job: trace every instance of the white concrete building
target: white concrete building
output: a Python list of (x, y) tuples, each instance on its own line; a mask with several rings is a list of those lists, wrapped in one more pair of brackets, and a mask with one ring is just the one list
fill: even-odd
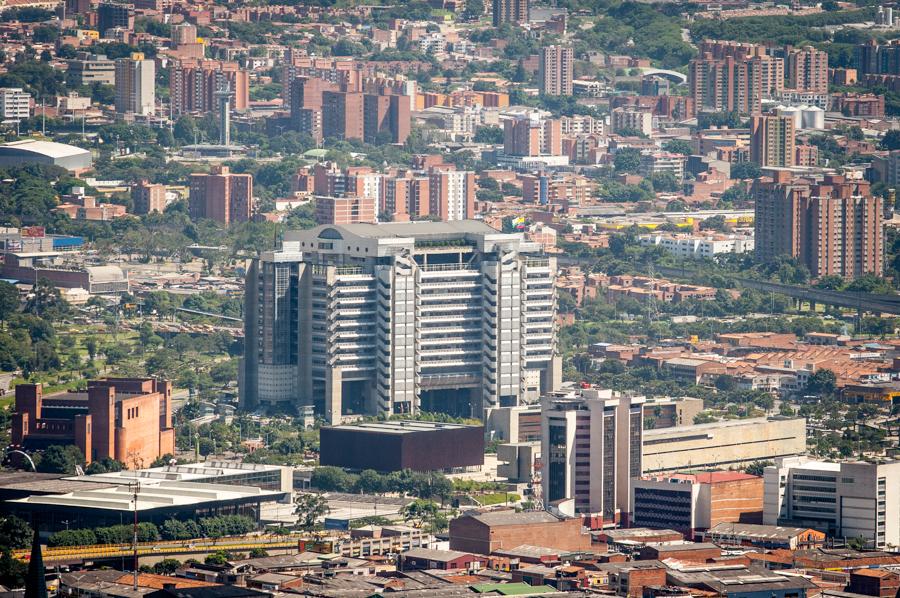
[(813, 460), (805, 457), (779, 459), (774, 466), (766, 467), (764, 475), (764, 525), (794, 525), (817, 529), (837, 538), (864, 538), (870, 542), (869, 546), (881, 549), (900, 547), (900, 461), (887, 461), (879, 463), (855, 462), (837, 463)]
[(628, 106), (629, 107), (619, 107), (612, 110), (611, 117), (612, 131), (615, 133), (632, 130), (640, 133), (646, 136), (651, 136), (653, 129), (653, 116), (650, 110), (646, 109)]
[(642, 473), (643, 397), (632, 397), (615, 393), (611, 390), (585, 389), (563, 393), (552, 393), (542, 399), (541, 410), (542, 442), (541, 446), (543, 499), (545, 503), (574, 498), (575, 512), (599, 514), (605, 520), (614, 521), (616, 514), (630, 512), (630, 480)]
[(561, 133), (568, 135), (593, 134), (603, 135), (606, 129), (606, 125), (603, 119), (585, 115), (575, 115), (571, 116), (560, 116)]
[(639, 172), (644, 176), (648, 176), (661, 173), (671, 173), (677, 182), (680, 183), (684, 180), (684, 169), (686, 161), (686, 157), (680, 154), (676, 154), (667, 152), (652, 152), (652, 153), (641, 154)]
[(0, 118), (4, 121), (17, 121), (30, 118), (30, 106), (31, 96), (20, 88), (0, 88)]
[(427, 55), (438, 55), (446, 53), (446, 40), (442, 33), (434, 32), (421, 37), (417, 41), (420, 52)]
[(712, 234), (702, 235), (667, 233), (651, 233), (638, 236), (639, 241), (642, 246), (657, 246), (662, 248), (676, 256), (696, 259), (703, 258), (711, 258), (717, 255), (734, 253), (736, 254), (752, 252), (754, 248), (754, 238), (752, 234), (745, 235), (733, 234)]
[(287, 232), (281, 250), (264, 253), (249, 267), (246, 283), (245, 355), (240, 379), (241, 401), (248, 408), (280, 403), (316, 407), (330, 422), (339, 422), (344, 415), (409, 413), (439, 411), (481, 418), (486, 409), (517, 404), (557, 388), (562, 373), (555, 333), (554, 259), (543, 256), (538, 245), (526, 242), (520, 234), (501, 234), (480, 221), (454, 221), (339, 225)]
[(645, 430), (643, 436), (643, 461), (644, 473), (670, 473), (682, 470), (697, 470), (709, 468), (737, 468), (753, 462), (800, 455), (806, 453), (806, 418), (762, 418), (727, 420), (712, 423)]
[(120, 114), (153, 115), (155, 111), (155, 60), (145, 60), (143, 53), (133, 53), (131, 57), (117, 59), (115, 63), (115, 77), (116, 83), (115, 104), (116, 112)]

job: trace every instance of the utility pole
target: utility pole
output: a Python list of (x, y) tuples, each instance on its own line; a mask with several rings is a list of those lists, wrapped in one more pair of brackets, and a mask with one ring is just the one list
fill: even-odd
[(133, 589), (137, 594), (138, 590), (139, 573), (138, 550), (138, 497), (140, 490), (140, 481), (138, 477), (138, 469), (143, 466), (143, 460), (136, 452), (131, 454), (132, 468), (135, 473), (135, 477), (133, 482), (129, 486), (132, 491), (133, 509), (133, 539), (132, 543), (133, 561)]
[(140, 481), (136, 479), (131, 485), (133, 500), (133, 540), (132, 544), (133, 552), (133, 589), (136, 593), (138, 589), (139, 566), (138, 561), (138, 496), (140, 488)]

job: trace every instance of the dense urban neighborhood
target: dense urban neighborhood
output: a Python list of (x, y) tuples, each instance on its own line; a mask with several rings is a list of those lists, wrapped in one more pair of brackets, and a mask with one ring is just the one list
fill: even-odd
[(0, 0), (0, 559), (0, 598), (150, 598), (572, 596), (635, 598), (900, 598), (900, 4), (875, 0), (289, 0)]

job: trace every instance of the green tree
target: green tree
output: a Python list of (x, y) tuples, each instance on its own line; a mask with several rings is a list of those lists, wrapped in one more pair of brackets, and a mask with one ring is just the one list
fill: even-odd
[(895, 130), (891, 129), (885, 134), (880, 143), (881, 148), (887, 150), (893, 150), (900, 149), (900, 130)]
[(361, 472), (356, 481), (355, 490), (363, 494), (377, 494), (383, 492), (383, 485), (382, 476), (375, 471), (370, 469)]
[(406, 522), (415, 522), (416, 525), (425, 529), (431, 533), (439, 533), (445, 530), (448, 525), (448, 519), (440, 510), (439, 506), (435, 502), (424, 499), (418, 499), (401, 508), (401, 514)]
[(474, 140), (476, 143), (499, 144), (504, 142), (504, 131), (499, 127), (487, 126), (483, 126), (478, 128), (474, 136)]
[(27, 570), (27, 566), (21, 561), (13, 557), (11, 550), (3, 545), (0, 549), (0, 584), (12, 588), (19, 588), (24, 587)]
[(771, 461), (754, 461), (745, 467), (745, 473), (756, 476), (763, 476), (765, 467), (770, 466), (775, 464)]
[(107, 456), (95, 461), (92, 461), (85, 469), (85, 473), (92, 475), (115, 472), (121, 471), (125, 469), (125, 464)]
[(15, 516), (10, 515), (3, 518), (0, 522), (0, 546), (15, 549), (21, 549), (28, 548), (31, 542), (33, 534), (33, 530), (27, 522)]
[(189, 115), (184, 115), (177, 120), (173, 128), (173, 132), (176, 142), (183, 144), (193, 144), (199, 141), (198, 137), (200, 133), (195, 119)]
[(170, 558), (166, 558), (153, 565), (153, 573), (160, 575), (173, 575), (181, 566), (181, 562), (176, 559)]
[(807, 393), (818, 395), (829, 395), (833, 394), (836, 388), (836, 376), (833, 371), (826, 369), (819, 369), (810, 376), (805, 389)]
[(36, 284), (32, 287), (32, 291), (26, 302), (24, 309), (25, 313), (32, 314), (51, 321), (62, 319), (69, 311), (69, 305), (61, 296), (59, 291), (47, 278), (39, 278)]
[(663, 145), (663, 149), (669, 152), (684, 155), (691, 155), (693, 152), (693, 148), (690, 142), (688, 141), (677, 139), (667, 141)]
[(98, 351), (98, 342), (96, 338), (92, 336), (85, 338), (84, 344), (89, 356), (90, 360), (92, 361), (96, 358)]
[(841, 276), (833, 275), (826, 275), (818, 279), (814, 285), (816, 288), (830, 290), (839, 290), (843, 289), (845, 285), (845, 281)]
[(73, 445), (66, 446), (52, 445), (46, 448), (37, 464), (37, 471), (44, 473), (74, 474), (76, 465), (81, 465), (84, 461), (84, 457), (80, 450)]
[(759, 166), (751, 162), (742, 163), (731, 165), (730, 176), (731, 179), (753, 179), (761, 177), (761, 170)]
[(660, 172), (651, 174), (650, 179), (655, 192), (677, 192), (680, 187), (673, 173), (669, 172)]
[(34, 29), (32, 35), (33, 41), (37, 43), (52, 43), (56, 41), (59, 35), (59, 28), (49, 25), (40, 25)]
[(330, 511), (327, 501), (323, 495), (312, 493), (299, 493), (295, 499), (295, 513), (298, 517), (298, 526), (302, 529), (307, 531), (314, 529), (319, 519), (325, 517)]
[(350, 475), (341, 468), (329, 466), (320, 466), (315, 469), (312, 474), (310, 483), (312, 487), (324, 491), (351, 492), (355, 483), (355, 476)]
[(0, 281), (0, 321), (5, 321), (14, 313), (18, 310), (20, 303), (19, 293), (17, 288), (11, 283), (4, 281)]
[(616, 151), (614, 158), (614, 167), (616, 172), (623, 173), (634, 173), (638, 171), (640, 164), (641, 151), (636, 148), (624, 148)]
[(462, 15), (465, 20), (477, 20), (484, 14), (484, 4), (483, 0), (466, 0), (465, 6)]
[(228, 563), (229, 559), (229, 555), (224, 551), (221, 550), (207, 556), (204, 560), (205, 564), (212, 565), (224, 565)]
[(727, 223), (724, 216), (718, 215), (706, 219), (701, 222), (699, 226), (701, 230), (711, 230), (719, 232), (729, 232), (730, 228)]

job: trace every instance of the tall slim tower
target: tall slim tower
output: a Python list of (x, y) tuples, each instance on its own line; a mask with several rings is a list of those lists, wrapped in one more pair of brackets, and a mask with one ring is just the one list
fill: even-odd
[(529, 18), (529, 0), (493, 0), (493, 25), (497, 27), (504, 23), (522, 24), (528, 22)]
[(543, 397), (541, 402), (542, 460), (542, 490), (545, 503), (573, 499), (575, 512), (600, 514), (605, 521), (613, 522), (630, 512), (630, 479), (641, 475), (642, 465), (643, 409), (644, 398), (621, 395), (610, 390), (590, 388), (576, 392), (552, 393)]
[(574, 56), (572, 47), (552, 45), (541, 49), (539, 65), (539, 83), (541, 93), (554, 96), (565, 96), (572, 95), (573, 89), (573, 72)]
[(132, 53), (130, 57), (117, 59), (115, 63), (115, 104), (116, 112), (122, 114), (129, 113), (141, 115), (153, 115), (155, 110), (155, 62), (151, 60), (146, 60), (143, 53)]
[(766, 115), (753, 117), (751, 123), (751, 160), (762, 167), (791, 167), (795, 165), (795, 131), (793, 118), (788, 116), (781, 116)]
[(214, 92), (219, 105), (220, 119), (220, 144), (224, 146), (230, 146), (230, 125), (231, 97), (233, 93), (229, 88), (222, 88)]

